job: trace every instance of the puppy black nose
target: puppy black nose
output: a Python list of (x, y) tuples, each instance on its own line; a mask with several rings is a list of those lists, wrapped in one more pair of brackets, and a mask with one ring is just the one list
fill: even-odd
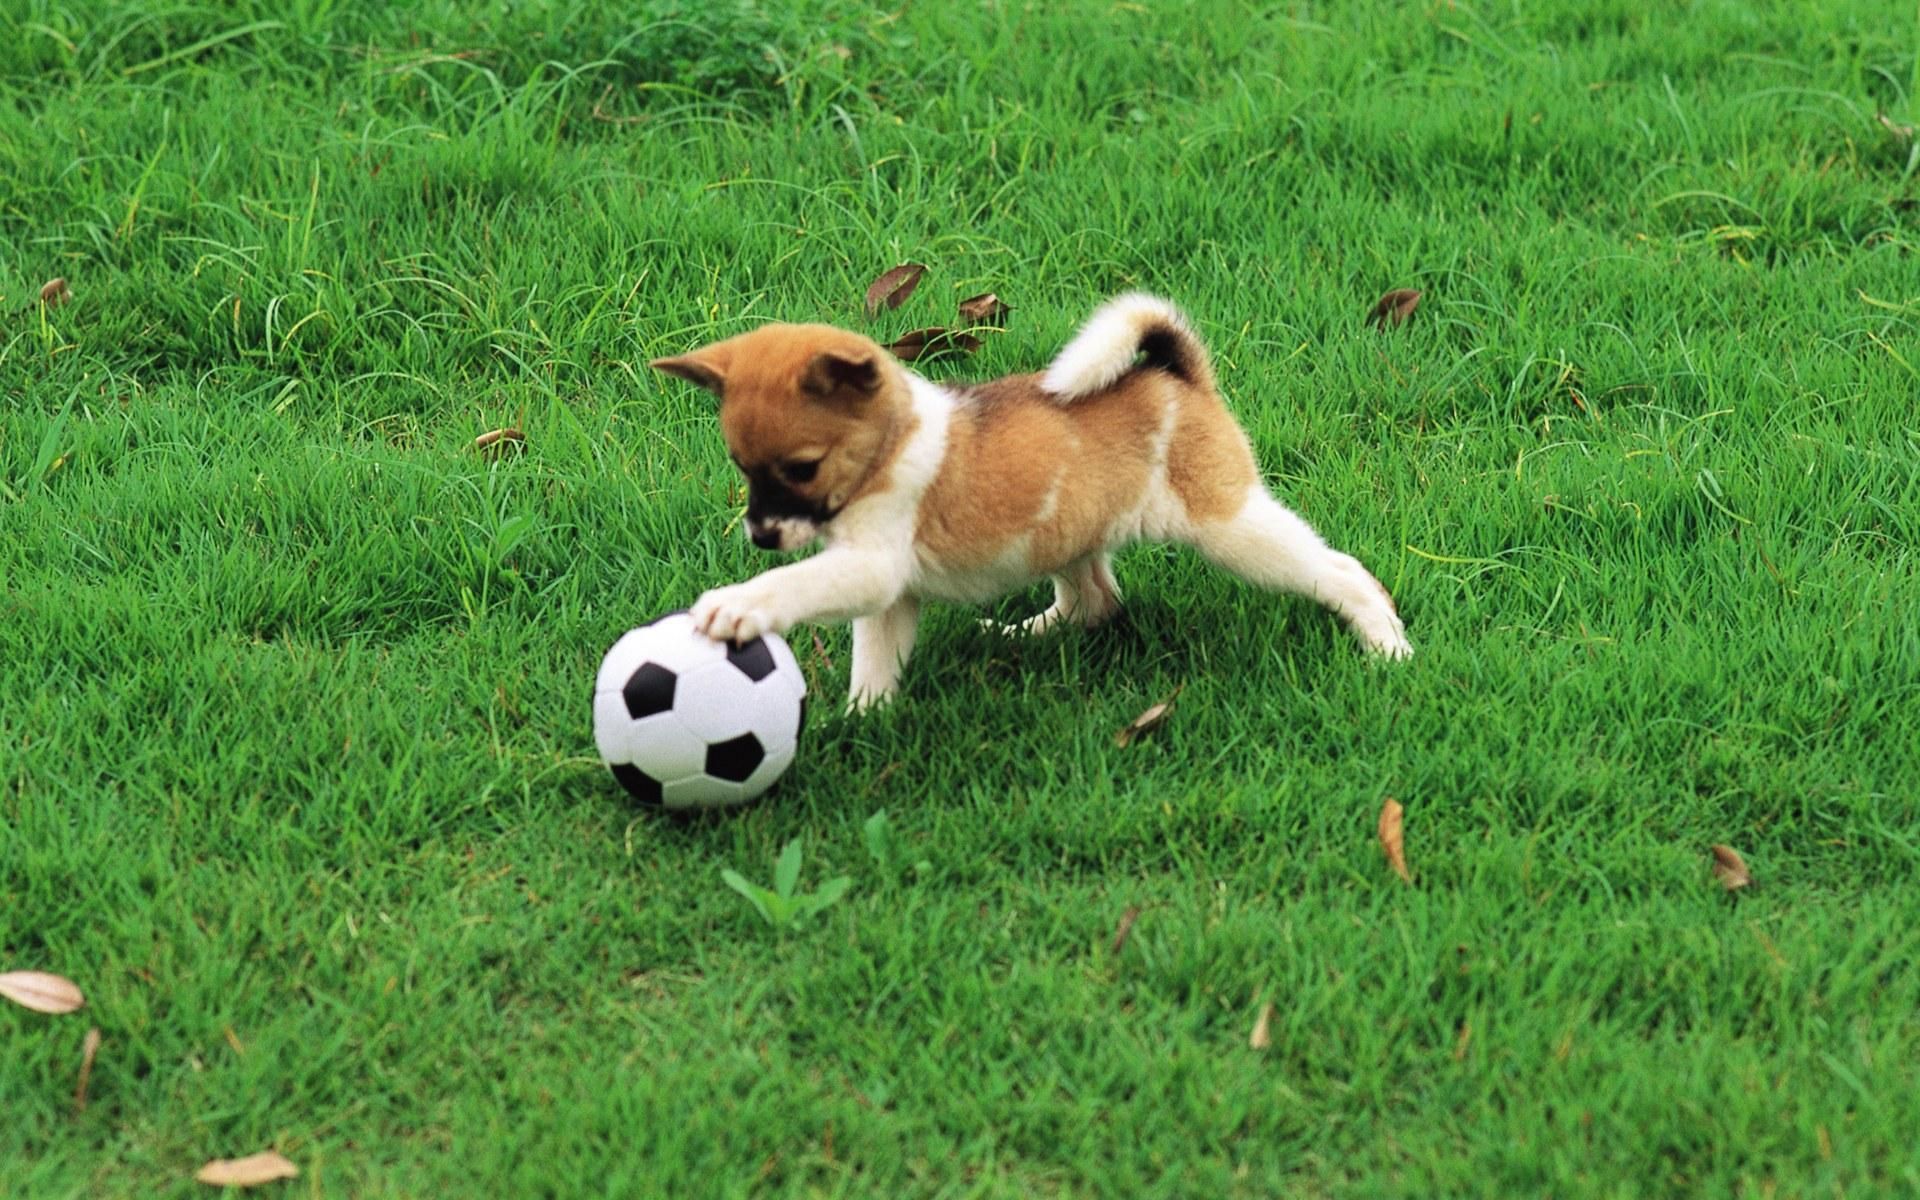
[(780, 542), (780, 532), (777, 526), (754, 526), (751, 532), (751, 539), (754, 545), (759, 548), (769, 550), (777, 549)]

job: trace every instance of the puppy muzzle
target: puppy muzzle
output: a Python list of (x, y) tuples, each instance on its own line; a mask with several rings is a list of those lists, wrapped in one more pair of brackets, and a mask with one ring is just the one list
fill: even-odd
[(813, 541), (819, 535), (819, 527), (809, 519), (792, 517), (749, 519), (746, 530), (751, 541), (757, 548), (773, 552), (796, 550)]

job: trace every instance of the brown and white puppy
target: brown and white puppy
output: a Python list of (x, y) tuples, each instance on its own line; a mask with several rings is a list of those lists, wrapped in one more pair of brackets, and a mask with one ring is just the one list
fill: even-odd
[(1096, 625), (1119, 607), (1110, 555), (1128, 543), (1149, 539), (1189, 543), (1218, 565), (1265, 588), (1308, 596), (1340, 614), (1371, 653), (1401, 659), (1413, 653), (1388, 593), (1357, 560), (1332, 548), (1262, 487), (1250, 445), (1218, 395), (1208, 354), (1180, 311), (1159, 297), (1127, 293), (1102, 306), (1044, 372), (968, 386), (940, 385), (913, 374), (867, 337), (827, 326), (772, 324), (651, 365), (715, 392), (725, 441), (749, 484), (747, 530), (757, 547), (790, 551), (822, 538), (821, 553), (702, 595), (691, 610), (696, 627), (715, 639), (745, 639), (805, 622), (853, 621), (852, 708), (891, 698), (914, 643), (922, 601), (984, 602), (1046, 576), (1055, 583), (1052, 607), (1006, 632), (1040, 634), (1061, 622)]

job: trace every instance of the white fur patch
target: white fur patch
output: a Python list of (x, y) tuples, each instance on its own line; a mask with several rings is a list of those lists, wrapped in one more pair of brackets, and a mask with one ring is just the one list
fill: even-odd
[(1185, 317), (1170, 301), (1143, 292), (1121, 294), (1099, 308), (1049, 366), (1039, 384), (1044, 391), (1063, 401), (1097, 393), (1113, 385), (1134, 366), (1144, 334), (1157, 325), (1168, 325), (1191, 337), (1193, 332)]
[(859, 499), (842, 510), (829, 525), (826, 536), (835, 544), (854, 544), (910, 557), (920, 498), (937, 474), (945, 455), (949, 428), (956, 397), (946, 389), (909, 371), (903, 371), (910, 390), (911, 410), (917, 423), (891, 466), (892, 475), (885, 491)]

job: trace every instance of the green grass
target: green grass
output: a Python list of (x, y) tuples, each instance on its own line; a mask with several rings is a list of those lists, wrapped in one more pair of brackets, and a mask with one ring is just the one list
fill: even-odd
[[(1191, 4), (642, 5), (15, 0), (0, 24), (0, 967), (58, 970), (88, 993), (78, 1017), (0, 1011), (0, 1190), (13, 1197), (188, 1196), (201, 1161), (276, 1146), (305, 1168), (289, 1196), (1874, 1196), (1920, 1190), (1920, 823), (1920, 266), (1914, 154), (1873, 118), (1920, 119), (1920, 25), (1897, 3)], [(866, 281), (909, 258), (932, 271), (880, 335), (950, 321), (955, 298), (993, 289), (1017, 307), (1008, 330), (944, 376), (1036, 369), (1101, 297), (1130, 286), (1164, 290), (1194, 314), (1276, 489), (1393, 588), (1420, 654), (1405, 668), (1372, 667), (1321, 611), (1254, 593), (1176, 551), (1144, 548), (1120, 560), (1131, 619), (1101, 633), (1014, 645), (935, 609), (897, 708), (854, 721), (821, 704), (777, 802), (691, 823), (632, 810), (592, 758), (586, 692), (600, 653), (627, 626), (755, 569), (710, 407), (644, 362), (775, 317), (860, 323)], [(776, 935), (720, 875), (763, 881), (797, 837), (805, 891), (847, 874), (848, 895), (800, 930)], [(796, 639), (818, 696), (845, 692), (846, 631)], [(1373, 827), (1384, 795), (1404, 802), (1413, 887), (1385, 871)], [(1180, 684), (1178, 712), (1157, 738), (1118, 751), (1112, 732)], [(1388, 287), (1425, 291), (1413, 322), (1383, 337), (1361, 319)], [(1739, 847), (1758, 883), (1728, 896), (1707, 873), (1710, 843)], [(880, 872), (861, 828), (882, 807), (912, 872)], [(84, 1114), (70, 1102), (88, 1024), (105, 1035)], [(511, 422), (526, 450), (486, 462), (470, 439)], [(49, 276), (71, 280), (71, 305), (35, 302)], [(1271, 1002), (1271, 1048), (1247, 1042)]]

